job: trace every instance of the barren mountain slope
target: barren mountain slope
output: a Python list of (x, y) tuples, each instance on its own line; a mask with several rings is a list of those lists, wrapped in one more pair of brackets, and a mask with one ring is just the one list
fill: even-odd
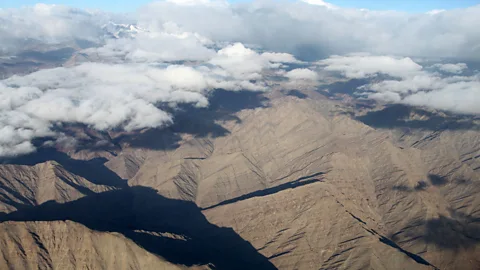
[(211, 217), (209, 221), (222, 225), (231, 226), (250, 241), (280, 269), (433, 269), (434, 267), (422, 259), (402, 249), (364, 221), (352, 214), (334, 195), (329, 184), (325, 182), (318, 182), (307, 185), (282, 191), (274, 195), (257, 197), (205, 211), (206, 216)]
[[(378, 263), (370, 258), (377, 256), (383, 259), (386, 251), (392, 247), (377, 241), (383, 236), (385, 242), (393, 241), (406, 251), (420, 256), (433, 265), (442, 269), (473, 268), (479, 264), (477, 247), (480, 239), (478, 219), (480, 180), (478, 157), (480, 150), (478, 129), (471, 127), (467, 129), (431, 129), (409, 128), (405, 136), (405, 127), (376, 127), (372, 124), (367, 125), (349, 115), (350, 106), (328, 100), (315, 93), (305, 92), (312, 98), (301, 98), (271, 93), (266, 106), (240, 111), (235, 119), (222, 122), (222, 126), (229, 131), (224, 136), (196, 137), (184, 137), (180, 147), (174, 150), (150, 152), (135, 176), (129, 181), (130, 185), (143, 185), (153, 187), (166, 197), (195, 201), (202, 208), (214, 208), (204, 213), (214, 223), (233, 227), (241, 236), (250, 241), (266, 256), (274, 256), (271, 261), (283, 269), (314, 269), (322, 265), (335, 268), (330, 257), (347, 256), (337, 261), (336, 267), (361, 267), (388, 268), (388, 264)], [(312, 196), (311, 203), (319, 207), (317, 211), (311, 211), (305, 218), (310, 226), (300, 230), (301, 225), (291, 226), (290, 222), (269, 224), (268, 219), (278, 219), (279, 211), (291, 206), (291, 200), (302, 200), (313, 185), (322, 187), (317, 196)], [(338, 223), (326, 232), (319, 229), (326, 222), (335, 222), (340, 212), (353, 215), (344, 226), (355, 226), (360, 231), (338, 229)], [(364, 252), (356, 254), (352, 248), (342, 242), (362, 235), (359, 231), (366, 235), (354, 243)], [(305, 188), (289, 191), (289, 200), (276, 199), (285, 195), (282, 190), (305, 184)], [(294, 241), (281, 238), (277, 234), (291, 229)], [(269, 200), (276, 201), (271, 211), (261, 209)], [(297, 242), (307, 241), (311, 241), (309, 251), (305, 251)], [(337, 202), (341, 207), (322, 207), (328, 204), (324, 198)], [(285, 215), (293, 215), (293, 210), (286, 210)], [(328, 250), (321, 256), (317, 256), (320, 250)], [(316, 261), (308, 261), (307, 256), (312, 256)], [(262, 241), (255, 239), (260, 235), (264, 236)], [(309, 183), (316, 179), (323, 183)], [(221, 211), (214, 207), (221, 204)], [(254, 201), (259, 204), (248, 207)], [(398, 248), (391, 251), (397, 255)]]
[(33, 166), (21, 165), (0, 165), (0, 212), (7, 213), (29, 206), (39, 205), (48, 201), (55, 201), (61, 203), (72, 201), (90, 194), (112, 190), (114, 187), (106, 185), (92, 183), (86, 179), (70, 172), (55, 161), (49, 161), (47, 162), (38, 164)]
[[(245, 258), (253, 256), (265, 265), (265, 258), (254, 253), (256, 249), (280, 269), (422, 269), (426, 268), (455, 269), (475, 269), (479, 266), (480, 222), (480, 134), (477, 121), (453, 118), (438, 112), (429, 112), (401, 106), (363, 108), (354, 100), (333, 101), (314, 91), (298, 91), (296, 95), (273, 91), (264, 95), (232, 96), (230, 106), (217, 108), (213, 100), (211, 109), (193, 113), (183, 122), (166, 130), (145, 130), (138, 134), (109, 135), (116, 150), (112, 152), (95, 149), (94, 157), (107, 157), (100, 165), (116, 173), (113, 183), (122, 183), (127, 178), (133, 193), (126, 189), (117, 193), (93, 194), (116, 187), (97, 181), (88, 181), (97, 171), (87, 174), (79, 168), (90, 161), (78, 161), (81, 166), (71, 168), (86, 178), (71, 174), (54, 162), (34, 166), (4, 165), (0, 171), (4, 175), (19, 175), (23, 177), (4, 177), (5, 211), (16, 210), (18, 203), (36, 205), (49, 200), (65, 202), (87, 195), (84, 199), (65, 205), (48, 205), (12, 215), (17, 220), (74, 220), (94, 229), (132, 233), (133, 238), (171, 256), (201, 263), (217, 262), (231, 267), (233, 261), (245, 262)], [(150, 237), (176, 230), (189, 234), (193, 240), (180, 245), (174, 241), (176, 249), (166, 249), (165, 242), (152, 241)], [(87, 147), (80, 153), (69, 153), (71, 158), (85, 158), (90, 156)], [(244, 253), (238, 258), (234, 255), (235, 245), (230, 239), (241, 244)], [(134, 192), (150, 186), (160, 194)], [(102, 206), (94, 216), (85, 215), (100, 202)], [(226, 255), (215, 251), (217, 242)], [(50, 174), (43, 172), (43, 167), (54, 168)], [(183, 253), (184, 245), (189, 246), (188, 256)], [(236, 233), (218, 227), (232, 227)], [(46, 191), (39, 192), (38, 186), (46, 186)], [(254, 248), (240, 238), (250, 241)], [(15, 190), (22, 191), (19, 198)]]
[[(185, 201), (168, 199), (159, 195), (154, 189), (143, 187), (125, 187), (125, 188), (87, 196), (77, 200), (61, 204), (53, 202), (30, 208), (23, 209), (0, 217), (0, 221), (45, 221), (52, 222), (70, 220), (84, 225), (94, 231), (119, 233), (132, 240), (146, 251), (159, 256), (175, 264), (193, 266), (213, 264), (216, 269), (275, 269), (275, 267), (248, 242), (243, 239), (230, 228), (222, 228), (210, 223), (194, 203)], [(110, 247), (107, 245), (98, 247), (103, 252), (109, 252)], [(68, 260), (64, 260), (65, 265), (72, 265)]]
[(69, 221), (53, 221), (51, 222), (7, 222), (0, 224), (0, 243), (1, 247), (0, 264), (2, 269), (110, 269), (114, 270), (131, 269), (183, 269), (187, 268), (174, 265), (146, 251), (130, 240), (119, 234), (93, 231), (80, 224)]

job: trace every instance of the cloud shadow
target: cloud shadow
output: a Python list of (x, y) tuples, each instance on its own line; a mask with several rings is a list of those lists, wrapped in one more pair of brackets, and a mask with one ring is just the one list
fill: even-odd
[(480, 219), (460, 212), (455, 210), (450, 209), (450, 216), (440, 215), (439, 217), (422, 221), (417, 220), (406, 226), (410, 230), (403, 230), (393, 234), (389, 238), (396, 242), (405, 242), (418, 239), (425, 243), (434, 245), (443, 250), (458, 250), (474, 248), (480, 243)]
[(395, 190), (403, 192), (416, 192), (425, 191), (429, 186), (429, 184), (425, 181), (421, 180), (413, 187), (411, 187), (407, 185), (402, 184), (400, 185), (393, 186), (392, 189)]
[[(355, 119), (367, 125), (375, 128), (392, 129), (398, 128), (413, 129), (418, 129), (435, 131), (444, 130), (478, 130), (480, 127), (471, 116), (457, 115), (450, 115), (446, 114), (442, 115), (416, 108), (404, 105), (394, 104), (396, 105), (390, 105), (379, 111), (371, 111), (362, 116), (357, 116)], [(420, 116), (423, 120), (411, 120), (412, 115)]]
[(447, 184), (448, 182), (447, 178), (442, 176), (433, 174), (429, 174), (428, 177), (428, 178), (430, 182), (433, 186), (443, 186)]

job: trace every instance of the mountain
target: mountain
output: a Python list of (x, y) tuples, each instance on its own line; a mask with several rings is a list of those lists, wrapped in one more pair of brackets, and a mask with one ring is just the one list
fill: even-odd
[(113, 22), (109, 22), (98, 29), (101, 34), (99, 40), (95, 42), (88, 40), (78, 39), (62, 42), (47, 44), (38, 40), (25, 40), (23, 44), (24, 48), (19, 52), (12, 55), (0, 55), (0, 79), (4, 79), (14, 75), (25, 75), (43, 69), (53, 68), (63, 66), (73, 66), (79, 63), (100, 60), (97, 55), (89, 55), (83, 52), (85, 49), (97, 47), (103, 44), (107, 40), (112, 40), (124, 38), (129, 39), (135, 38), (138, 33), (148, 31), (132, 24), (118, 24)]
[(122, 38), (133, 38), (140, 32), (146, 32), (147, 30), (137, 26), (138, 25), (130, 24), (120, 24), (110, 21), (102, 27), (104, 33), (107, 38), (113, 38), (117, 39)]
[(172, 264), (146, 251), (120, 234), (93, 231), (80, 224), (69, 221), (55, 221), (53, 222), (8, 222), (0, 224), (1, 229), (0, 236), (2, 248), (2, 256), (0, 256), (0, 264), (13, 269), (160, 269), (164, 270), (171, 269), (187, 269), (187, 267)]
[[(419, 120), (427, 130), (415, 128), (415, 121), (392, 129), (376, 128), (362, 123), (366, 116), (350, 117), (348, 107), (326, 99), (315, 93), (304, 93), (316, 97), (303, 99), (291, 96), (271, 97), (263, 107), (241, 111), (235, 115), (239, 118), (221, 124), (227, 131), (225, 136), (188, 139), (173, 151), (153, 152), (147, 157), (134, 177), (129, 180), (129, 184), (153, 187), (166, 197), (189, 200), (205, 209), (204, 213), (213, 223), (234, 228), (242, 237), (248, 240), (281, 269), (318, 267), (379, 268), (392, 260), (380, 255), (390, 249), (401, 254), (417, 254), (430, 264), (440, 268), (470, 268), (477, 264), (476, 257), (478, 222), (476, 215), (478, 211), (480, 144), (477, 127), (454, 122), (428, 131), (430, 121), (439, 121), (432, 118)], [(373, 110), (370, 114), (386, 115), (389, 107), (381, 113)], [(467, 249), (460, 257), (458, 251)], [(394, 119), (389, 119), (388, 123), (395, 124)]]
[[(175, 124), (165, 129), (149, 129), (134, 133), (119, 133), (92, 139), (109, 140), (116, 150), (83, 147), (81, 151), (43, 150), (1, 166), (0, 173), (3, 200), (1, 247), (20, 253), (34, 240), (10, 240), (22, 231), (32, 231), (44, 239), (31, 254), (41, 254), (45, 248), (51, 255), (45, 261), (57, 259), (66, 267), (77, 267), (73, 260), (52, 251), (48, 244), (66, 245), (71, 251), (100, 252), (93, 241), (87, 246), (72, 245), (71, 241), (80, 234), (115, 239), (123, 244), (101, 246), (101, 259), (107, 262), (117, 248), (128, 256), (119, 267), (139, 267), (145, 257), (158, 263), (190, 266), (209, 265), (222, 269), (473, 269), (480, 265), (480, 124), (477, 118), (406, 106), (370, 104), (353, 99), (339, 99), (321, 91), (301, 89), (287, 92), (276, 90), (266, 93), (215, 91), (208, 109), (185, 108), (177, 112)], [(61, 231), (72, 226), (71, 238), (57, 238), (55, 231)], [(15, 259), (24, 264), (29, 262), (29, 252)], [(125, 245), (133, 245), (136, 249), (125, 251)], [(93, 269), (109, 267), (92, 264)]]
[(116, 187), (91, 182), (84, 178), (70, 172), (54, 160), (32, 166), (20, 165), (0, 165), (0, 212), (7, 213), (27, 207), (40, 205), (46, 202), (53, 201), (63, 203), (76, 200), (90, 194), (105, 192), (113, 189)]

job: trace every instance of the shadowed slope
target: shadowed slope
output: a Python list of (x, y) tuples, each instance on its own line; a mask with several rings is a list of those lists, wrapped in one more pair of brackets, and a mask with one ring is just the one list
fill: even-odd
[(195, 265), (212, 263), (218, 269), (275, 269), (275, 267), (250, 244), (239, 236), (231, 228), (220, 228), (209, 223), (195, 204), (185, 201), (168, 199), (159, 195), (153, 189), (142, 187), (133, 187), (121, 190), (92, 195), (67, 204), (60, 204), (49, 202), (34, 208), (20, 211), (1, 217), (1, 221), (40, 221), (71, 220), (82, 224), (94, 230), (119, 232), (132, 240), (148, 251), (161, 256), (171, 262), (190, 266)]

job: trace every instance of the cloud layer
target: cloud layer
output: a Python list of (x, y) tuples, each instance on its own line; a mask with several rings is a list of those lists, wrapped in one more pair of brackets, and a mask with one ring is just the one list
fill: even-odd
[(98, 43), (102, 42), (104, 37), (104, 32), (101, 27), (111, 20), (120, 20), (120, 17), (110, 14), (99, 12), (89, 12), (64, 6), (38, 4), (34, 6), (15, 9), (0, 9), (0, 34), (2, 37), (0, 44), (0, 54), (13, 53), (26, 49), (33, 48), (46, 44), (74, 43), (77, 40), (83, 40)]
[(337, 8), (327, 5), (322, 1), (316, 1), (322, 5), (312, 5), (304, 2), (278, 1), (257, 1), (231, 5), (223, 1), (210, 0), (212, 1), (189, 1), (187, 5), (179, 1), (161, 1), (153, 3), (140, 10), (142, 24), (151, 25), (174, 22), (187, 31), (197, 33), (211, 40), (220, 41), (237, 41), (259, 45), (267, 50), (291, 53), (301, 58), (310, 60), (336, 54), (342, 55), (347, 53), (362, 52), (404, 56), (480, 58), (480, 35), (475, 26), (480, 24), (480, 6), (437, 13), (413, 14), (391, 11), (375, 11)]
[(388, 56), (354, 55), (348, 56), (334, 56), (318, 62), (325, 70), (338, 73), (349, 79), (371, 79), (372, 83), (357, 88), (357, 96), (389, 103), (397, 103), (421, 106), (465, 114), (480, 114), (480, 73), (476, 72), (472, 75), (463, 74), (469, 67), (464, 63), (432, 64), (421, 65), (408, 58), (401, 58)]
[(179, 104), (189, 103), (199, 107), (208, 107), (208, 94), (212, 89), (263, 91), (267, 91), (265, 74), (270, 70), (277, 69), (280, 65), (277, 61), (297, 61), (292, 55), (267, 53), (260, 54), (239, 43), (235, 43), (208, 54), (213, 56), (205, 61), (180, 64), (126, 62), (121, 64), (85, 63), (69, 68), (62, 67), (42, 70), (25, 76), (14, 76), (0, 82), (0, 150), (0, 157), (26, 153), (35, 150), (30, 141), (37, 137), (52, 136), (62, 138), (61, 127), (63, 123), (78, 123), (87, 125), (98, 130), (118, 129), (128, 131), (161, 127), (171, 124), (174, 120), (170, 114), (159, 108), (166, 106), (174, 108)]
[[(480, 5), (469, 8), (421, 14), (413, 14), (391, 11), (375, 11), (337, 8), (323, 1), (256, 1), (239, 4), (230, 4), (223, 0), (155, 1), (133, 14), (118, 15), (74, 9), (62, 6), (39, 5), (18, 9), (0, 9), (0, 31), (2, 35), (1, 50), (6, 51), (25, 46), (25, 39), (32, 43), (39, 42), (57, 43), (81, 39), (102, 43), (106, 42), (109, 47), (119, 48), (133, 46), (122, 40), (117, 44), (110, 40), (105, 41), (105, 37), (112, 34), (107, 25), (112, 21), (118, 24), (132, 23), (150, 32), (140, 34), (135, 43), (137, 47), (128, 51), (130, 58), (149, 58), (153, 52), (160, 59), (175, 59), (175, 50), (185, 52), (190, 59), (202, 58), (205, 52), (202, 46), (208, 40), (219, 42), (239, 42), (258, 45), (270, 51), (291, 53), (301, 58), (309, 60), (323, 58), (333, 54), (343, 55), (348, 53), (363, 52), (403, 56), (475, 58), (480, 60), (480, 33), (477, 28), (480, 23)], [(175, 37), (184, 39), (180, 47), (173, 46)]]
[[(61, 127), (66, 123), (80, 123), (98, 130), (120, 129), (128, 131), (166, 126), (175, 121), (173, 116), (161, 108), (186, 103), (201, 107), (208, 107), (208, 97), (211, 89), (267, 91), (273, 83), (283, 83), (283, 87), (293, 89), (297, 87), (314, 88), (323, 79), (314, 69), (350, 79), (371, 79), (372, 82), (357, 89), (357, 96), (384, 102), (417, 105), (463, 113), (480, 114), (479, 75), (471, 71), (463, 61), (445, 61), (445, 58), (480, 60), (480, 32), (476, 29), (480, 22), (480, 7), (422, 14), (410, 14), (392, 11), (383, 12), (340, 8), (320, 0), (296, 1), (257, 1), (233, 5), (223, 0), (167, 0), (154, 2), (132, 14), (112, 14), (99, 11), (88, 11), (61, 6), (39, 4), (18, 9), (0, 9), (0, 59), (13, 59), (16, 54), (29, 50), (46, 51), (68, 47), (76, 49), (77, 55), (65, 67), (43, 70), (24, 76), (13, 76), (0, 82), (0, 157), (27, 153), (35, 150), (31, 140), (40, 137), (55, 137), (60, 141), (73, 141), (62, 133)], [(434, 63), (431, 58), (444, 59)], [(430, 60), (420, 62), (417, 58)]]

